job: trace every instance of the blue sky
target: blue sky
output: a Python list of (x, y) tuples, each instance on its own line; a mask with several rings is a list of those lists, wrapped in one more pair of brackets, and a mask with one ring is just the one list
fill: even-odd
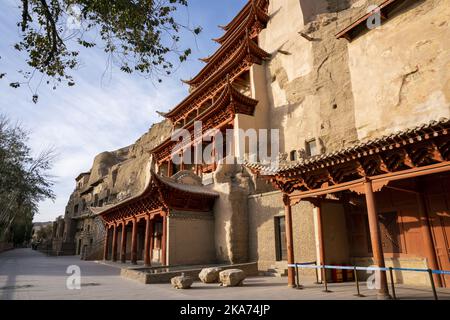
[(39, 104), (33, 104), (30, 89), (25, 86), (18, 89), (8, 87), (9, 82), (21, 80), (16, 71), (25, 68), (24, 57), (19, 55), (12, 47), (18, 40), (19, 31), (16, 25), (20, 18), (19, 0), (2, 0), (0, 14), (0, 71), (8, 73), (6, 77), (0, 81), (0, 114), (5, 114), (14, 122), (19, 121), (31, 134), (30, 145), (34, 153), (53, 146), (59, 155), (50, 174), (54, 175), (56, 200), (43, 202), (34, 221), (49, 221), (64, 213), (66, 203), (75, 186), (74, 178), (81, 172), (88, 171), (96, 154), (106, 150), (114, 150), (131, 144), (149, 129), (152, 123), (162, 120), (155, 111), (166, 111), (172, 108), (187, 95), (187, 87), (181, 83), (180, 79), (190, 79), (200, 70), (203, 64), (197, 59), (209, 56), (217, 49), (217, 44), (210, 40), (224, 33), (218, 26), (228, 23), (245, 4), (247, 0), (226, 0), (226, 5), (220, 0), (191, 0), (188, 11), (180, 12), (182, 19), (189, 20), (192, 26), (202, 25), (203, 31), (196, 39), (188, 35), (182, 40), (193, 49), (193, 54), (188, 61), (181, 65), (171, 77), (158, 84), (141, 76), (122, 73), (116, 69), (106, 72), (107, 58), (101, 51), (89, 49), (80, 50), (81, 67), (72, 73), (76, 83), (75, 87), (60, 86), (55, 90), (44, 84), (39, 87)]

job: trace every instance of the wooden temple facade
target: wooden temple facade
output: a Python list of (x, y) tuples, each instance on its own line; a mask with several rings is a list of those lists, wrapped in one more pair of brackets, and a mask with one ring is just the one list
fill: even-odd
[[(181, 164), (176, 167), (172, 161), (172, 156), (177, 153), (183, 158), (183, 152), (197, 145), (206, 145), (210, 142), (202, 142), (202, 136), (210, 130), (216, 130), (223, 133), (227, 130), (234, 129), (234, 121), (237, 114), (253, 116), (259, 102), (251, 97), (249, 71), (254, 64), (261, 64), (271, 56), (258, 46), (258, 34), (266, 25), (269, 19), (267, 12), (268, 0), (251, 0), (228, 26), (222, 26), (226, 33), (220, 38), (214, 40), (222, 45), (212, 56), (201, 60), (207, 64), (193, 79), (184, 82), (191, 86), (191, 94), (165, 116), (173, 125), (174, 129), (187, 129), (191, 134), (191, 143), (177, 148), (178, 141), (173, 141), (169, 138), (152, 151), (160, 169), (165, 175), (170, 176), (181, 170), (191, 170), (200, 175), (213, 172), (219, 159), (213, 159), (212, 163), (200, 163), (194, 159), (190, 161), (192, 165)], [(194, 121), (202, 121), (202, 132), (194, 132)], [(224, 141), (222, 145), (214, 147), (225, 148), (228, 141)], [(220, 153), (225, 155), (225, 149)], [(214, 149), (211, 154), (216, 154)]]
[[(167, 218), (173, 211), (193, 211), (199, 214), (205, 214), (210, 213), (215, 200), (219, 194), (194, 184), (180, 183), (152, 172), (151, 179), (142, 193), (132, 198), (98, 212), (105, 222), (107, 231), (105, 237), (104, 260), (120, 261), (124, 263), (129, 259), (133, 265), (139, 260), (143, 260), (145, 265), (150, 266), (153, 261), (163, 265), (167, 265)], [(131, 246), (126, 244), (131, 233)], [(128, 252), (126, 248), (132, 248)]]
[[(295, 263), (294, 251), (302, 249), (293, 247), (293, 232), (302, 232), (292, 228), (292, 207), (303, 201), (309, 202), (315, 205), (319, 229), (320, 264), (326, 264), (327, 247), (323, 240), (324, 236), (322, 205), (329, 202), (342, 204), (350, 221), (352, 217), (357, 229), (350, 241), (352, 254), (358, 257), (358, 252), (364, 256), (373, 255), (374, 265), (385, 268), (385, 257), (401, 257), (402, 255), (423, 256), (427, 259), (429, 269), (450, 270), (448, 255), (450, 228), (450, 217), (448, 213), (450, 209), (450, 120), (442, 120), (356, 145), (336, 152), (306, 159), (302, 159), (295, 163), (276, 167), (252, 163), (245, 164), (256, 174), (268, 180), (283, 193), (285, 213), (288, 264)], [(380, 295), (384, 296), (388, 295), (386, 275), (383, 271), (381, 275)], [(450, 277), (435, 275), (435, 281), (440, 286), (450, 286)], [(288, 268), (289, 284), (294, 287), (295, 277), (293, 268)], [(367, 232), (365, 228), (364, 217), (368, 222)]]

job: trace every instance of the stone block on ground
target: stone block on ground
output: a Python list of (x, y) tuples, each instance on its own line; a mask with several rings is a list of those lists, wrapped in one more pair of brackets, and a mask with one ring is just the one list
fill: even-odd
[(228, 287), (238, 286), (242, 285), (243, 282), (246, 276), (245, 272), (239, 269), (231, 269), (227, 270), (221, 271), (219, 275), (221, 284)]
[(195, 280), (191, 277), (186, 276), (182, 275), (182, 276), (173, 277), (171, 280), (171, 283), (174, 288), (179, 289), (187, 289), (191, 288), (192, 285), (194, 281)]
[(217, 283), (219, 279), (219, 274), (222, 269), (218, 267), (214, 267), (210, 268), (203, 268), (199, 274), (199, 279), (204, 283)]

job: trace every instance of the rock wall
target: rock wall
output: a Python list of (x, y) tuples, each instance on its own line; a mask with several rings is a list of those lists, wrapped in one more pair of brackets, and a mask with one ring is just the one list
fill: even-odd
[[(96, 251), (101, 245), (101, 238), (94, 232), (86, 232), (88, 225), (94, 229), (99, 225), (92, 217), (88, 206), (99, 207), (121, 201), (138, 193), (144, 188), (145, 184), (147, 165), (150, 158), (150, 151), (159, 144), (171, 134), (172, 126), (167, 120), (153, 125), (143, 136), (130, 146), (114, 151), (103, 152), (95, 157), (91, 170), (77, 181), (77, 187), (71, 195), (66, 208), (65, 219), (65, 232), (64, 241), (83, 246), (89, 245), (87, 251), (90, 253)], [(72, 218), (79, 218), (76, 222)], [(79, 247), (75, 252), (80, 252)]]
[[(350, 6), (350, 1), (341, 1), (339, 9), (332, 6), (333, 1), (307, 1), (279, 0), (270, 2), (269, 11), (271, 19), (266, 29), (260, 34), (259, 43), (262, 48), (273, 55), (269, 62), (266, 82), (271, 106), (270, 114), (271, 128), (280, 129), (280, 151), (285, 153), (305, 148), (305, 141), (316, 138), (323, 152), (329, 152), (353, 144), (357, 138), (355, 122), (353, 96), (346, 42), (336, 40), (335, 35), (337, 30), (346, 26), (351, 16), (356, 16), (361, 10), (356, 8), (340, 11)], [(289, 29), (286, 26), (286, 21), (290, 21)]]
[[(138, 193), (144, 187), (146, 175), (143, 171), (147, 169), (147, 164), (150, 158), (150, 150), (154, 148), (166, 138), (170, 136), (172, 127), (167, 121), (152, 125), (151, 129), (132, 145), (115, 151), (101, 153), (95, 157), (88, 182), (81, 190), (76, 190), (73, 196), (73, 201), (74, 205), (82, 198), (88, 202), (93, 202), (96, 195), (98, 195), (98, 200), (106, 197), (106, 193), (115, 196), (118, 201)], [(80, 195), (90, 189), (91, 187), (93, 192), (87, 192), (86, 195)]]
[(247, 199), (253, 188), (250, 175), (245, 171), (241, 165), (224, 164), (220, 164), (214, 175), (214, 182), (213, 189), (220, 194), (220, 198), (216, 200), (214, 208), (215, 222), (215, 243), (217, 260), (220, 262), (241, 263), (248, 261), (248, 237), (249, 231), (248, 216)]
[(345, 39), (336, 39), (336, 34), (368, 12), (368, 7), (383, 1), (324, 1), (272, 0), (269, 7), (270, 20), (266, 29), (262, 31), (258, 39), (260, 47), (273, 55), (267, 63), (266, 84), (269, 98), (270, 128), (280, 129), (280, 152), (288, 153), (305, 148), (305, 142), (313, 139), (317, 141), (321, 152), (331, 152), (371, 138), (414, 126), (424, 122), (450, 116), (450, 60), (448, 39), (450, 35), (450, 8), (447, 0), (417, 0), (409, 1), (391, 13), (386, 21), (382, 21), (381, 27), (365, 32), (350, 42)]
[(355, 104), (355, 122), (358, 139), (367, 140), (377, 136), (391, 133), (444, 117), (450, 117), (450, 6), (448, 0), (428, 0), (426, 1), (409, 1), (411, 5), (392, 13), (389, 19), (378, 28), (364, 34), (349, 43), (349, 64)]

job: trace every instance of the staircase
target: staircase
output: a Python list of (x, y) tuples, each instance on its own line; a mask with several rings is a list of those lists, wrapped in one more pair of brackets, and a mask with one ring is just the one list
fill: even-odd
[(288, 270), (286, 261), (281, 261), (277, 262), (268, 269), (268, 270), (264, 272), (264, 276), (280, 277), (284, 277), (287, 276), (287, 270)]

